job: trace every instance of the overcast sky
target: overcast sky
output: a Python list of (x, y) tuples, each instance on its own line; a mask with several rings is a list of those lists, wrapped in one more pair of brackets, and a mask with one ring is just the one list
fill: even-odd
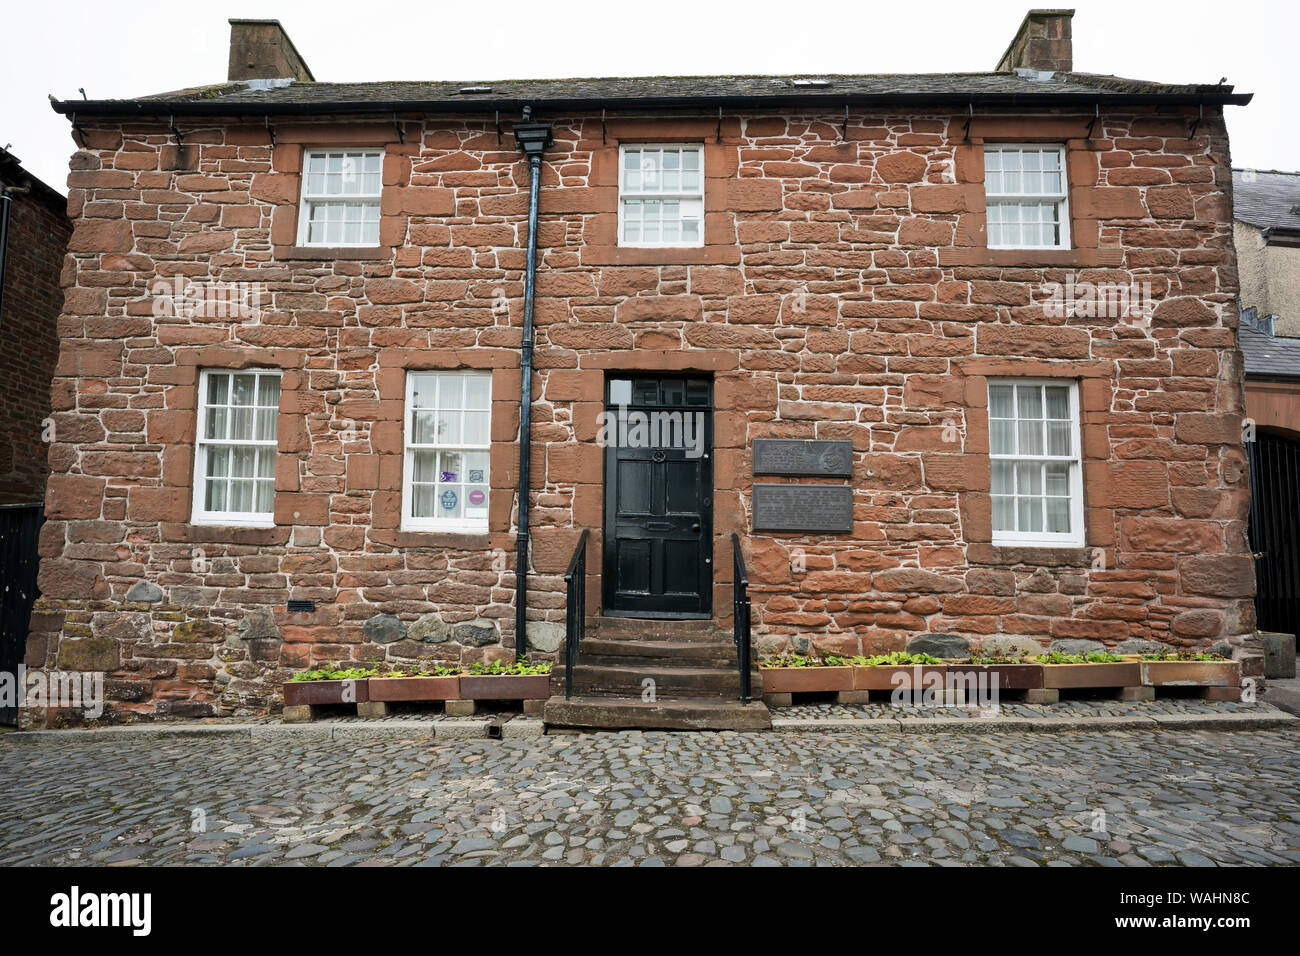
[[(860, 0), (743, 0), (614, 0), (410, 2), (299, 0), (189, 4), (173, 0), (137, 0), (129, 4), (64, 2), (5, 4), (5, 54), (0, 59), (0, 137), (34, 174), (64, 192), (71, 141), (67, 119), (51, 112), (46, 94), (75, 99), (81, 87), (91, 99), (133, 96), (225, 81), (230, 16), (280, 19), (319, 80), (340, 81), (772, 73), (970, 72), (992, 70), (1030, 4), (1024, 0), (934, 0), (883, 4)], [(1074, 65), (1083, 71), (1170, 82), (1216, 83), (1221, 78), (1256, 96), (1249, 107), (1227, 107), (1234, 166), (1300, 170), (1300, 45), (1300, 3), (1296, 0), (1215, 2), (1151, 0), (1080, 0), (1074, 20)]]

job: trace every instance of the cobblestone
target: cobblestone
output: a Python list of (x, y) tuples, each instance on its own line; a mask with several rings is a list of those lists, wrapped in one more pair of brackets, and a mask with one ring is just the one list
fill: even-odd
[(1111, 865), (1300, 864), (1300, 808), (1294, 784), (1300, 771), (1300, 735), (1292, 731), (1181, 731), (976, 735), (851, 734), (611, 733), (505, 740), (357, 740), (342, 748), (300, 738), (113, 739), (111, 747), (92, 742), (0, 744), (0, 770), (8, 784), (0, 826), (0, 864), (473, 865), (841, 865), (879, 862), (904, 864)]
[[(1082, 717), (1150, 717), (1157, 714), (1191, 714), (1205, 716), (1236, 713), (1255, 714), (1276, 714), (1280, 709), (1263, 702), (1208, 701), (1195, 698), (1164, 698), (1145, 702), (1127, 702), (1116, 700), (1063, 700), (1053, 704), (1030, 704), (1012, 701), (1000, 703), (996, 709), (997, 716), (1064, 720)], [(852, 719), (859, 720), (937, 718), (985, 718), (993, 710), (983, 711), (976, 706), (950, 707), (918, 706), (907, 704), (896, 705), (883, 701), (866, 704), (808, 703), (772, 709), (773, 718), (806, 719)]]

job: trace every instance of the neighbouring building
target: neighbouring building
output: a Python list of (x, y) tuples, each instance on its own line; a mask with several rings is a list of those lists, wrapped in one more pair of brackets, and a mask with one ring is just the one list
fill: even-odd
[[(604, 655), (626, 661), (636, 640), (651, 640), (663, 698), (733, 693), (704, 675), (688, 641), (732, 633), (733, 534), (748, 569), (754, 648), (848, 653), (1012, 642), (1241, 647), (1254, 628), (1229, 149), (1222, 108), (1250, 100), (1227, 85), (1170, 85), (1073, 72), (1069, 10), (1031, 11), (995, 71), (982, 74), (775, 76), (336, 84), (316, 81), (276, 23), (233, 21), (230, 82), (133, 100), (59, 102), (77, 141), (69, 182), (72, 216), (41, 579), (28, 664), (106, 671), (115, 716), (242, 714), (276, 709), (279, 682), (299, 667), (335, 661), (478, 660), (559, 654), (566, 630), (565, 571), (587, 529), (586, 607)], [(583, 695), (637, 694), (627, 666), (586, 672)]]
[(1233, 174), (1234, 198), (1234, 233), (1240, 279), (1240, 296), (1244, 307), (1255, 308), (1260, 316), (1275, 316), (1274, 335), (1300, 337), (1300, 172), (1289, 172), (1234, 169)]
[(50, 409), (50, 386), (59, 352), (58, 322), (64, 299), (60, 282), (66, 247), (72, 229), (64, 196), (24, 170), (16, 156), (0, 149), (0, 190), (3, 194), (3, 224), (0, 228), (0, 357), (0, 409), (0, 505), (42, 503), (50, 469), (47, 438)]
[[(59, 352), (58, 321), (63, 300), (60, 281), (66, 245), (72, 229), (63, 196), (25, 170), (16, 156), (0, 148), (0, 674), (15, 674), (24, 655), (32, 606), (36, 596), (37, 542), (50, 466), (47, 453), (52, 436), (50, 386)], [(13, 702), (0, 695), (0, 724), (13, 724), (18, 717)]]
[(1262, 630), (1295, 634), (1300, 628), (1300, 425), (1300, 173), (1234, 169), (1234, 231), (1241, 287), (1242, 325), (1240, 331), (1247, 416), (1252, 427), (1247, 445), (1252, 475), (1251, 545), (1256, 556), (1258, 624)]

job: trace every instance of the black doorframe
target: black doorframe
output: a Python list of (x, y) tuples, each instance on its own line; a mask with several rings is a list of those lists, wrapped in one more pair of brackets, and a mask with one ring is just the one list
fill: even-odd
[(1300, 627), (1300, 442), (1289, 436), (1259, 431), (1253, 441), (1246, 443), (1249, 465), (1251, 501), (1248, 529), (1249, 544), (1255, 556), (1256, 586), (1255, 606), (1258, 627), (1262, 630), (1296, 634)]
[[(10, 673), (17, 681), (19, 664), (24, 660), (32, 606), (39, 595), (37, 580), (39, 560), (38, 546), (39, 532), (44, 520), (42, 503), (25, 505), (0, 505), (0, 672)], [(18, 707), (0, 705), (0, 724), (13, 725), (17, 724)], [(23, 688), (16, 685), (20, 704)]]
[[(604, 455), (604, 522), (602, 542), (602, 613), (607, 616), (652, 619), (711, 619), (713, 615), (713, 380), (709, 374), (687, 373), (608, 372), (604, 388), (604, 411), (704, 413), (701, 455), (693, 456), (683, 448), (649, 446), (635, 449), (607, 440)], [(651, 477), (649, 505), (644, 512), (619, 514), (619, 463), (644, 462)], [(620, 541), (647, 541), (647, 590), (619, 590)], [(694, 509), (669, 509), (669, 475), (674, 472), (694, 475)], [(670, 590), (666, 587), (671, 572), (694, 581), (695, 591)], [(634, 393), (632, 401), (617, 401), (612, 392), (616, 382), (631, 382)], [(657, 400), (645, 400), (652, 388), (657, 390)], [(694, 468), (683, 468), (681, 463), (694, 460)]]

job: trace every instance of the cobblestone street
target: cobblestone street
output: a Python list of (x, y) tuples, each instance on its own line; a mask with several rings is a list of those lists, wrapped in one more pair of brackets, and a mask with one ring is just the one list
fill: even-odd
[(601, 864), (634, 865), (926, 863), (1065, 864), (1300, 864), (1299, 737), (1290, 731), (988, 735), (633, 733), (547, 737), (535, 740), (361, 741), (342, 751), (302, 741), (122, 739), (113, 744), (0, 742), (0, 769), (10, 786), (0, 822), (0, 864), (19, 864)]

